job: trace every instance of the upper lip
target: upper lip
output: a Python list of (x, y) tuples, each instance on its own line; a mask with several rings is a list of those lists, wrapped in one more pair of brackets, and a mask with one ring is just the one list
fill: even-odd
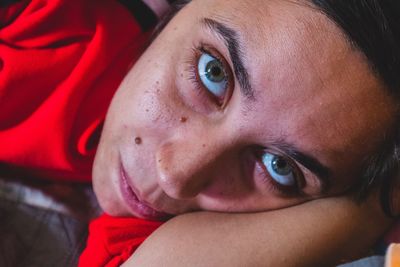
[(123, 165), (124, 164), (120, 164), (123, 166), (121, 166), (124, 177), (125, 180), (128, 185), (132, 190), (140, 202), (147, 204), (145, 205), (149, 204), (142, 200), (142, 199), (141, 195), (136, 188), (137, 187), (134, 187), (131, 183), (131, 179), (127, 172), (126, 171)]
[(126, 171), (122, 163), (121, 164), (121, 169), (126, 180), (127, 185), (129, 186), (137, 198), (139, 202), (145, 205), (159, 213), (166, 213), (162, 211), (154, 205), (145, 200), (142, 195), (137, 188), (133, 185), (132, 184), (131, 179), (129, 175)]

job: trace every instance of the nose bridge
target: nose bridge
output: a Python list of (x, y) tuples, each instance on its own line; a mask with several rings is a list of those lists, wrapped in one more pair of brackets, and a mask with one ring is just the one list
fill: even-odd
[(159, 178), (159, 183), (166, 194), (173, 198), (180, 199), (186, 199), (194, 197), (210, 185), (216, 177), (219, 168), (224, 165), (229, 158), (229, 152), (234, 150), (235, 145), (232, 141), (232, 136), (227, 135), (223, 136), (219, 135), (212, 129), (197, 129), (189, 133), (187, 132), (163, 144), (157, 154), (157, 162)]

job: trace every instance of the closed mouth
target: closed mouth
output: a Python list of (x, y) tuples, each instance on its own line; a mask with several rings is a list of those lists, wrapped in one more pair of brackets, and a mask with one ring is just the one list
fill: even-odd
[(135, 216), (145, 219), (154, 220), (165, 220), (171, 217), (172, 215), (162, 212), (156, 210), (146, 203), (139, 198), (136, 190), (129, 183), (128, 176), (122, 164), (121, 163), (120, 174), (120, 187), (124, 201), (128, 206)]

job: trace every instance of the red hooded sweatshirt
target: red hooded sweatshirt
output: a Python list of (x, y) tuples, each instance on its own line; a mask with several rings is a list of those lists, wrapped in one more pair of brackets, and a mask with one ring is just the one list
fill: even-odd
[[(90, 182), (92, 163), (102, 123), (112, 97), (128, 70), (144, 49), (148, 38), (147, 30), (151, 29), (157, 21), (156, 15), (139, 0), (7, 0), (0, 3), (0, 171), (13, 169), (24, 170), (36, 176), (56, 180)], [(160, 223), (131, 218), (115, 218), (104, 215), (92, 222), (87, 248), (80, 261), (80, 266), (117, 266), (127, 259), (133, 251)]]

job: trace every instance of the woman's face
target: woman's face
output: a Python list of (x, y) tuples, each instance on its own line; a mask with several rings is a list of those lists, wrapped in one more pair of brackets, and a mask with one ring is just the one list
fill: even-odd
[(264, 1), (194, 0), (175, 17), (147, 50), (129, 73), (117, 92), (110, 107), (95, 162), (93, 174), (95, 191), (104, 210), (111, 215), (131, 215), (158, 220), (167, 214), (177, 214), (197, 210), (236, 212), (271, 210), (301, 203), (311, 199), (342, 193), (356, 181), (362, 159), (376, 149), (385, 131), (392, 122), (393, 106), (382, 85), (373, 75), (364, 58), (355, 48), (350, 46), (339, 29), (321, 13), (306, 5), (289, 1)]

